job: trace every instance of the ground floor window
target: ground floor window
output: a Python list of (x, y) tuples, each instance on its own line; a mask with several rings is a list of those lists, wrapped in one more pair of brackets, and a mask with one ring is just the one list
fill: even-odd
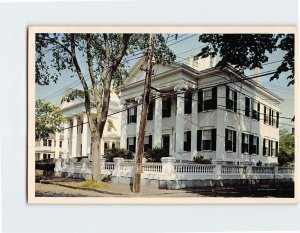
[(184, 151), (191, 151), (191, 131), (186, 131), (184, 134)]
[(225, 129), (225, 150), (228, 151), (236, 152), (236, 131), (228, 129)]
[(152, 149), (152, 135), (147, 135), (149, 136), (145, 136), (144, 141), (144, 150), (145, 152)]
[(136, 152), (136, 137), (128, 137), (127, 140), (127, 150), (128, 150), (134, 153)]
[(197, 150), (199, 151), (206, 150), (210, 151), (215, 151), (216, 149), (216, 129), (211, 129), (207, 130), (198, 130), (197, 133)]
[(263, 154), (264, 156), (268, 156), (277, 157), (278, 155), (278, 141), (267, 139), (264, 138), (263, 141)]

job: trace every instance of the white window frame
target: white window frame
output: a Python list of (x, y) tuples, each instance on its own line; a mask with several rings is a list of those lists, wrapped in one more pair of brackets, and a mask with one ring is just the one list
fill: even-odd
[[(206, 129), (202, 130), (202, 143), (201, 141), (202, 145), (202, 150), (205, 151), (211, 151), (212, 149), (212, 129)], [(210, 147), (209, 149), (205, 149), (204, 146), (204, 141), (210, 141)], [(211, 134), (209, 135), (210, 139), (208, 140), (209, 139), (205, 140), (204, 138), (204, 134), (205, 132), (209, 132)]]
[[(249, 154), (250, 150), (250, 135), (248, 134), (244, 134), (244, 144), (245, 144), (249, 145), (247, 147), (247, 151), (245, 151), (242, 153)], [(246, 137), (247, 139), (247, 144), (246, 141)]]

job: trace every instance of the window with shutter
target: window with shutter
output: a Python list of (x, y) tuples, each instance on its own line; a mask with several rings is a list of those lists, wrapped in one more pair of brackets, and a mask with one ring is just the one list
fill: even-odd
[(136, 137), (129, 137), (128, 140), (128, 150), (134, 153), (135, 153)]
[(272, 150), (270, 151), (272, 151), (271, 154), (272, 157), (276, 157), (276, 153), (277, 155), (276, 150), (276, 141), (271, 141)]
[(148, 135), (150, 136), (145, 136), (144, 143), (144, 150), (145, 152), (152, 149), (152, 135)]
[(253, 100), (252, 101), (252, 118), (258, 120), (259, 120), (259, 103), (257, 101)]
[(238, 92), (234, 91), (228, 87), (226, 87), (226, 109), (231, 110), (236, 112), (237, 110), (237, 93)]
[(184, 134), (184, 151), (191, 151), (191, 131), (186, 131)]
[(207, 89), (209, 90), (203, 90), (203, 110), (207, 110), (212, 109), (213, 102), (212, 95), (212, 89)]
[(171, 117), (171, 98), (166, 98), (168, 99), (164, 99), (162, 102), (162, 118)]
[(132, 107), (128, 109), (128, 123), (136, 123), (136, 117), (137, 111), (137, 107), (135, 106), (136, 107)]
[(147, 115), (147, 120), (153, 120), (153, 116), (154, 102), (152, 101), (149, 103)]
[(203, 130), (202, 133), (202, 146), (203, 150), (211, 150), (212, 148), (212, 131), (210, 130)]
[(236, 150), (236, 131), (228, 129), (225, 129), (225, 149), (226, 151), (230, 151), (235, 152)]
[(251, 152), (249, 150), (249, 136), (248, 134), (244, 134), (243, 132), (242, 137), (242, 153), (247, 153)]
[(184, 96), (185, 100), (184, 98), (184, 113), (187, 114), (191, 114), (192, 112), (192, 93), (190, 92), (186, 92)]

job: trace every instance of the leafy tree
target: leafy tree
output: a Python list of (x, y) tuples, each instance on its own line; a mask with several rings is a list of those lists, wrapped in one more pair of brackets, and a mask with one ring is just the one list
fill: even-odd
[(165, 149), (156, 147), (153, 149), (149, 150), (144, 153), (145, 157), (146, 158), (148, 162), (161, 162), (161, 158), (164, 157), (169, 157), (169, 155), (167, 151)]
[(278, 79), (281, 73), (290, 72), (287, 79), (290, 79), (288, 85), (294, 84), (294, 53), (295, 55), (294, 45), (295, 41), (294, 34), (203, 34), (198, 37), (200, 42), (206, 43), (206, 46), (200, 52), (199, 56), (203, 58), (210, 56), (214, 57), (218, 55), (221, 59), (216, 66), (223, 68), (229, 63), (241, 73), (244, 73), (245, 69), (249, 69), (262, 68), (263, 63), (267, 63), (269, 59), (268, 54), (270, 54), (277, 50), (282, 50), (285, 54), (281, 63), (277, 68), (277, 69), (270, 78), (270, 81), (274, 79)]
[(49, 134), (52, 134), (59, 130), (60, 130), (60, 126), (63, 121), (63, 118), (58, 107), (50, 103), (44, 102), (40, 99), (35, 101), (35, 140), (42, 139), (49, 137)]
[(285, 165), (285, 164), (290, 162), (294, 162), (294, 153), (295, 149), (294, 144), (294, 135), (286, 130), (284, 129), (280, 129), (279, 151), (278, 158), (278, 162), (280, 166)]
[[(126, 34), (88, 33), (74, 34), (66, 33), (62, 34), (52, 33), (36, 33), (36, 67), (35, 80), (38, 85), (49, 85), (51, 81), (56, 82), (64, 70), (68, 70), (78, 77), (81, 83), (83, 90), (69, 93), (64, 99), (69, 101), (79, 97), (84, 98), (85, 108), (91, 133), (91, 144), (92, 176), (93, 180), (97, 181), (101, 181), (100, 160), (100, 143), (107, 118), (111, 92), (113, 87), (118, 87), (126, 76), (128, 67), (129, 55), (135, 54), (146, 57), (149, 38), (149, 34)], [(164, 35), (158, 34), (155, 41), (155, 62), (164, 64), (169, 63), (175, 60), (175, 55), (168, 47)], [(96, 119), (92, 119), (91, 110), (94, 107), (96, 111)], [(88, 77), (83, 74), (85, 69), (88, 73)], [(87, 85), (90, 79), (91, 86)]]

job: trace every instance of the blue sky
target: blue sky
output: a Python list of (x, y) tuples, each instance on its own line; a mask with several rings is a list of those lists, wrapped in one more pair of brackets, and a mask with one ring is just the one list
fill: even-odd
[[(74, 88), (81, 89), (81, 85), (77, 77), (70, 77), (71, 73), (68, 71), (64, 71), (62, 75), (56, 84), (52, 83), (47, 86), (42, 86), (36, 85), (36, 98), (39, 99), (40, 98), (57, 105), (59, 105), (61, 97), (63, 96), (63, 91), (67, 88)], [(282, 74), (278, 80), (269, 81), (269, 76), (261, 77), (261, 84), (284, 99), (284, 102), (280, 106), (281, 115), (285, 117), (294, 117), (294, 85), (287, 87), (288, 81), (286, 78), (288, 74)], [(169, 42), (170, 47), (174, 52), (177, 56), (177, 62), (186, 62), (186, 58), (190, 55), (199, 51), (203, 45), (198, 40), (198, 36), (190, 34), (180, 35), (177, 41), (170, 37)], [(280, 51), (277, 51), (272, 54), (270, 54), (268, 63), (282, 60), (284, 53)], [(280, 63), (266, 64), (263, 68), (263, 72), (273, 70), (277, 68)], [(281, 118), (281, 126), (290, 129), (292, 124), (291, 120)], [(135, 64), (138, 60), (138, 58), (129, 62), (129, 67)], [(85, 66), (85, 61), (82, 57), (80, 61), (83, 67)], [(254, 73), (250, 71), (246, 71), (246, 75), (250, 75)], [(85, 67), (83, 70), (84, 75), (88, 73)]]

